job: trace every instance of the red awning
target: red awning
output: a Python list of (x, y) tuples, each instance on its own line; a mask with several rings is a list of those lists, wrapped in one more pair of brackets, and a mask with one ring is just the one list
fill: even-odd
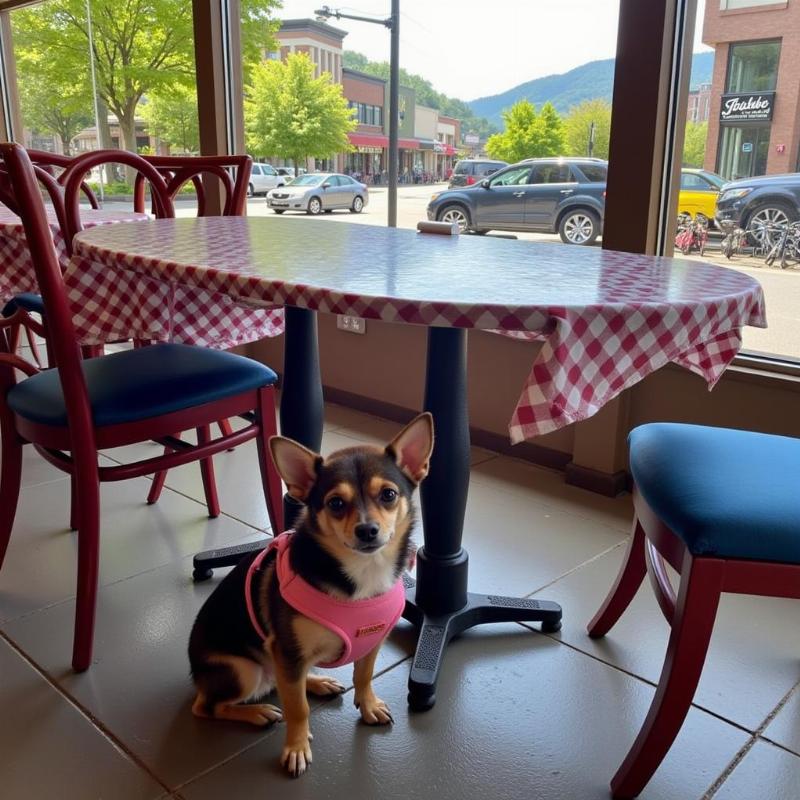
[[(352, 145), (384, 148), (388, 148), (389, 144), (388, 136), (360, 133), (351, 133), (347, 135)], [(417, 139), (399, 139), (398, 143), (400, 149), (419, 149), (420, 143)]]
[(399, 139), (398, 144), (400, 149), (419, 149), (420, 145), (419, 141), (415, 139)]

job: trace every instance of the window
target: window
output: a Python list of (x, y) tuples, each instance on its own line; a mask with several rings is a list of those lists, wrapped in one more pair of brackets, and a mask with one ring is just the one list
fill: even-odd
[(698, 174), (697, 173), (683, 172), (681, 176), (681, 189), (696, 191), (706, 191), (713, 188), (708, 181)]
[(490, 185), (494, 187), (518, 185), (527, 184), (529, 175), (531, 170), (529, 166), (522, 166), (509, 169), (491, 178)]
[(251, 174), (256, 175), (260, 175), (262, 174), (261, 170), (261, 166), (258, 164), (253, 164), (252, 167)]
[(585, 164), (580, 164), (579, 169), (590, 183), (591, 182), (604, 183), (607, 179), (607, 168), (601, 165)]
[(541, 164), (534, 167), (531, 177), (530, 183), (535, 184), (562, 183), (572, 182), (573, 180), (569, 166), (566, 164)]
[(752, 43), (731, 45), (730, 49), (726, 89), (728, 93), (743, 92), (759, 92), (772, 91), (776, 88), (781, 42), (777, 41)]
[(265, 164), (261, 167), (264, 175), (275, 176), (279, 173), (275, 170), (271, 165)]

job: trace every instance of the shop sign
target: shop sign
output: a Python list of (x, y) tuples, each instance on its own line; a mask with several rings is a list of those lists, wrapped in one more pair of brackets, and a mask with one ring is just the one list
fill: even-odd
[(464, 142), (471, 145), (478, 144), (480, 140), (478, 135), (472, 134), (468, 134), (464, 136)]
[(727, 94), (722, 96), (720, 118), (720, 122), (743, 121), (768, 121), (772, 120), (775, 96), (775, 92), (764, 92), (762, 93), (736, 94)]
[(379, 147), (359, 145), (356, 150), (360, 153), (373, 154), (380, 154), (384, 151)]
[(438, 153), (444, 153), (446, 149), (445, 144), (445, 143), (438, 141), (434, 141), (434, 151)]

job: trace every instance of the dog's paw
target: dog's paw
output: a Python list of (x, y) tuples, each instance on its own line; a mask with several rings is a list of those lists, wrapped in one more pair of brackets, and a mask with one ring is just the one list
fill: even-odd
[(307, 739), (303, 743), (295, 745), (287, 744), (283, 749), (280, 761), (282, 767), (284, 767), (291, 776), (295, 778), (301, 776), (312, 762), (312, 752)]
[(355, 706), (359, 709), (362, 721), (369, 725), (380, 725), (393, 724), (394, 721), (388, 706), (384, 701), (374, 696), (363, 700), (355, 700)]
[(283, 720), (283, 715), (281, 709), (271, 704), (252, 704), (240, 706), (240, 711), (243, 720), (257, 726), (267, 726)]
[(307, 690), (311, 693), (317, 696), (326, 696), (342, 694), (346, 691), (346, 687), (332, 676), (308, 674), (307, 679)]

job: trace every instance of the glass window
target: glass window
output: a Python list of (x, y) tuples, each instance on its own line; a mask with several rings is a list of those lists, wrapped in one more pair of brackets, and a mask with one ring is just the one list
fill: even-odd
[(532, 171), (530, 183), (535, 184), (562, 183), (572, 182), (573, 180), (569, 166), (566, 164), (540, 164), (535, 166)]
[(266, 164), (262, 166), (262, 171), (264, 175), (274, 176), (277, 175), (277, 171), (270, 165)]
[(582, 164), (578, 167), (589, 182), (597, 182), (601, 183), (607, 181), (607, 167), (600, 165)]
[(260, 165), (256, 164), (253, 164), (252, 167), (251, 174), (256, 175), (261, 175), (261, 169)]
[(706, 180), (696, 173), (683, 172), (681, 176), (681, 189), (684, 189), (694, 191), (702, 191), (709, 190), (712, 188)]
[(473, 164), (471, 162), (467, 162), (461, 161), (456, 166), (454, 172), (455, 174), (464, 175), (469, 175), (473, 174), (472, 171)]
[(742, 44), (733, 44), (730, 49), (727, 82), (727, 93), (772, 91), (776, 87), (780, 49), (780, 41), (773, 41)]
[(490, 179), (490, 185), (494, 187), (499, 186), (504, 186), (519, 185), (528, 183), (528, 177), (530, 173), (530, 166), (514, 167), (499, 174)]

